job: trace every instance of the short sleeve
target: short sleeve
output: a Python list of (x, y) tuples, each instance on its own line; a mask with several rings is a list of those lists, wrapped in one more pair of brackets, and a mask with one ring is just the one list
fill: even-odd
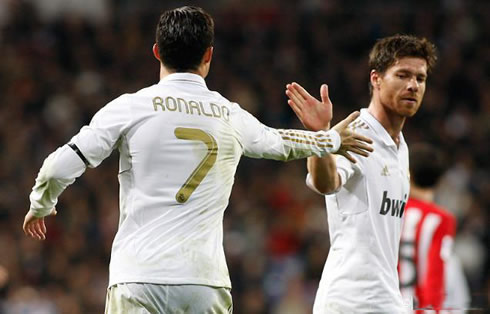
[(341, 181), (340, 187), (346, 184), (350, 178), (354, 176), (356, 172), (362, 172), (361, 169), (361, 163), (357, 157), (358, 162), (357, 163), (353, 163), (344, 157), (339, 155), (336, 155), (336, 163), (337, 171), (340, 177)]
[(342, 156), (338, 155), (334, 155), (334, 158), (336, 158), (336, 162), (337, 172), (339, 176), (341, 181), (339, 186), (334, 190), (328, 193), (322, 193), (314, 186), (313, 179), (309, 172), (305, 180), (307, 187), (308, 187), (315, 192), (322, 195), (327, 195), (334, 194), (340, 191), (342, 187), (356, 172), (361, 170), (357, 166)]

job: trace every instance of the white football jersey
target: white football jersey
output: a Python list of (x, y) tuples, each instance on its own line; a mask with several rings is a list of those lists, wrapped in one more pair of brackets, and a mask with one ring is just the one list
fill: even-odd
[(224, 287), (231, 287), (224, 254), (222, 224), (224, 211), (227, 206), (239, 160), (242, 155), (286, 161), (336, 151), (340, 145), (340, 137), (336, 131), (313, 132), (293, 130), (279, 130), (268, 128), (239, 106), (207, 88), (202, 76), (188, 73), (176, 73), (167, 76), (158, 83), (133, 94), (125, 94), (109, 103), (96, 114), (89, 125), (84, 127), (70, 142), (49, 156), (41, 169), (30, 197), (32, 212), (38, 216), (45, 216), (56, 203), (58, 195), (85, 170), (84, 161), (87, 166), (95, 167), (116, 148), (120, 154), (120, 214), (119, 227), (113, 243), (111, 259), (109, 284), (137, 282), (161, 284), (194, 284)]
[[(341, 187), (335, 192), (325, 196), (331, 245), (314, 304), (314, 313), (404, 313), (405, 309), (399, 287), (397, 267), (402, 218), (409, 193), (409, 167), (407, 146), (401, 134), (399, 149), (384, 128), (366, 109), (362, 109), (360, 117), (351, 124), (356, 132), (372, 139), (374, 151), (368, 158), (356, 157), (357, 163), (353, 164), (345, 158), (340, 156), (336, 159), (338, 172), (341, 179)], [(307, 184), (312, 187), (311, 177), (307, 177)]]

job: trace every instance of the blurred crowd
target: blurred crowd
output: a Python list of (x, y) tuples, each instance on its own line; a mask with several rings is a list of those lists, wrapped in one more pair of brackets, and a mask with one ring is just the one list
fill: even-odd
[[(24, 237), (21, 226), (29, 205), (28, 196), (43, 160), (49, 153), (67, 142), (106, 103), (123, 93), (132, 92), (158, 81), (159, 66), (151, 52), (158, 15), (165, 9), (183, 5), (180, 1), (79, 0), (67, 1), (43, 0), (0, 0), (0, 255), (0, 313), (102, 313), (104, 308), (111, 245), (118, 221), (117, 152), (96, 169), (90, 169), (59, 198), (57, 217), (47, 218), (48, 236), (44, 243)], [(490, 297), (490, 174), (490, 2), (483, 0), (388, 1), (320, 0), (257, 1), (193, 1), (213, 15), (216, 26), (215, 55), (207, 81), (208, 87), (239, 103), (269, 126), (280, 128), (302, 128), (285, 101), (285, 84), (296, 80), (318, 97), (320, 83), (328, 83), (334, 108), (334, 123), (352, 111), (367, 106), (369, 101), (367, 54), (377, 38), (398, 33), (410, 33), (430, 38), (439, 48), (439, 64), (429, 78), (426, 96), (419, 113), (407, 122), (404, 131), (408, 144), (423, 141), (434, 143), (448, 154), (450, 163), (437, 192), (437, 202), (455, 214), (458, 220), (455, 251), (461, 260), (471, 290), (472, 308), (488, 308)], [(230, 204), (225, 214), (224, 241), (233, 288), (234, 313), (255, 314), (270, 313), (297, 314), (310, 312), (329, 246), (328, 230), (324, 200), (305, 187), (305, 161), (283, 163), (243, 158), (238, 170)]]

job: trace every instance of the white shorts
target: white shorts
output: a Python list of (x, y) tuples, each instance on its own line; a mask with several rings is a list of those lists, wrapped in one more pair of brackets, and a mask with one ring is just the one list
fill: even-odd
[(109, 288), (107, 294), (105, 312), (107, 314), (137, 314), (141, 313), (170, 314), (188, 314), (197, 313), (202, 314), (206, 313), (213, 314), (227, 314), (232, 313), (233, 306), (230, 289), (198, 285), (166, 285), (142, 283), (126, 283), (124, 284), (117, 284)]

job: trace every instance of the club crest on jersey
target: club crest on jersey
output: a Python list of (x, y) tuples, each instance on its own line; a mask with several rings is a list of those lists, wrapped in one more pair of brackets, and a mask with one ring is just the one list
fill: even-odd
[(390, 174), (388, 168), (388, 166), (386, 165), (382, 168), (381, 175), (382, 176), (389, 176)]
[(402, 218), (403, 214), (405, 208), (407, 197), (406, 193), (404, 196), (404, 200), (390, 199), (387, 195), (388, 191), (384, 191), (379, 214), (383, 215), (387, 215), (390, 211), (391, 209), (391, 216)]

